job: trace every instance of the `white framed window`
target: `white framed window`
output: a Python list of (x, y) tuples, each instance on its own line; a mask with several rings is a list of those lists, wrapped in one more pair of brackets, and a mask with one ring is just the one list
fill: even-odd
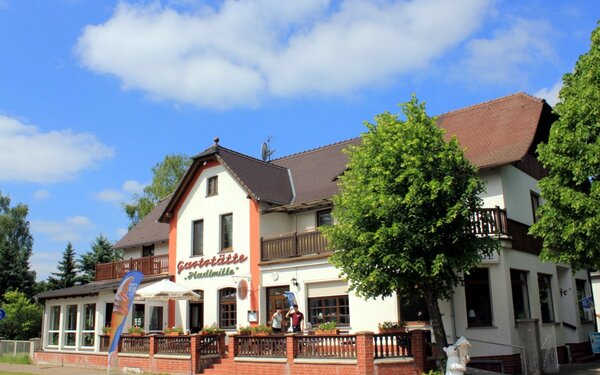
[(83, 304), (82, 328), (82, 332), (81, 347), (94, 347), (96, 334), (95, 329), (95, 325), (96, 305), (94, 302), (89, 304)]
[(203, 255), (203, 237), (204, 231), (203, 220), (197, 220), (192, 223), (193, 228), (192, 249), (192, 255)]
[(221, 252), (229, 252), (233, 251), (233, 214), (229, 214), (221, 215)]
[(66, 347), (75, 347), (77, 342), (77, 315), (78, 305), (66, 305), (65, 320), (64, 340), (63, 345)]
[(60, 328), (60, 322), (61, 306), (52, 306), (50, 309), (48, 329), (48, 346), (59, 346)]
[(554, 312), (552, 291), (551, 284), (551, 275), (538, 274), (538, 284), (540, 303), (542, 322), (547, 323), (554, 322), (555, 320)]

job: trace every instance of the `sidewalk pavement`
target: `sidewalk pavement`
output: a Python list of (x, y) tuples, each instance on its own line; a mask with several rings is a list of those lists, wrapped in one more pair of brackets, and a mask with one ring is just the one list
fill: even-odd
[[(26, 365), (6, 364), (0, 363), (0, 371), (11, 372), (19, 372), (37, 375), (91, 375), (110, 374), (105, 370), (69, 367), (60, 367), (48, 365)], [(600, 361), (598, 360), (592, 362), (581, 364), (560, 365), (560, 375), (600, 375)], [(110, 375), (122, 374), (122, 372), (113, 370)]]

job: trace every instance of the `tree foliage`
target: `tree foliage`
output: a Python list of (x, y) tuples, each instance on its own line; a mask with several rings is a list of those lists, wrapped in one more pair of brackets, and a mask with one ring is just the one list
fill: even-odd
[(191, 164), (191, 158), (185, 155), (179, 154), (170, 154), (165, 157), (163, 161), (155, 165), (152, 169), (153, 176), (151, 184), (145, 187), (141, 196), (137, 195), (134, 198), (134, 203), (124, 205), (125, 212), (130, 219), (131, 226), (135, 225), (149, 213), (155, 207), (158, 202), (166, 197), (174, 191), (183, 176)]
[(33, 302), (22, 292), (16, 290), (12, 291), (7, 291), (3, 296), (4, 302), (1, 307), (5, 310), (6, 317), (0, 321), (0, 336), (10, 339), (17, 340), (27, 340), (36, 337), (40, 337), (41, 331), (41, 323), (43, 310), (41, 306)]
[(66, 247), (62, 254), (62, 258), (57, 265), (58, 272), (53, 272), (48, 279), (48, 289), (51, 290), (67, 288), (81, 283), (81, 278), (79, 275), (79, 268), (75, 256), (75, 252), (71, 243), (69, 241)]
[(0, 194), (0, 290), (2, 293), (6, 291), (19, 289), (29, 297), (32, 297), (35, 285), (35, 272), (31, 270), (29, 261), (32, 254), (33, 238), (29, 232), (28, 209), (27, 205), (19, 204), (14, 207), (10, 207), (10, 197)]
[(570, 264), (576, 269), (593, 267), (600, 268), (600, 180), (600, 100), (600, 25), (592, 33), (590, 50), (579, 58), (573, 72), (564, 75), (562, 88), (559, 95), (560, 101), (553, 110), (560, 117), (552, 126), (547, 144), (541, 144), (538, 148), (539, 158), (550, 174), (541, 180), (539, 184), (542, 196), (545, 201), (538, 211), (538, 221), (531, 227), (531, 234), (544, 239), (543, 251), (541, 255), (543, 259)]
[(323, 229), (335, 252), (330, 259), (340, 269), (358, 295), (369, 298), (384, 297), (397, 293), (401, 296), (421, 296), (426, 300), (438, 346), (447, 343), (437, 299), (450, 297), (453, 287), (460, 283), (459, 271), (468, 271), (480, 262), (482, 254), (490, 254), (496, 247), (496, 242), (489, 238), (478, 237), (472, 233), (470, 215), (481, 206), (483, 201), (477, 195), (484, 191), (484, 183), (478, 176), (476, 170), (465, 157), (455, 138), (444, 142), (443, 130), (436, 126), (436, 120), (427, 116), (424, 105), (413, 96), (411, 101), (401, 105), (405, 120), (386, 112), (375, 117), (376, 124), (365, 123), (369, 131), (362, 134), (362, 145), (352, 147), (346, 151), (349, 156), (348, 168), (339, 180), (340, 194), (334, 197), (333, 215), (337, 220), (336, 225)]
[(81, 278), (83, 282), (90, 282), (95, 280), (95, 265), (101, 263), (108, 263), (114, 261), (122, 260), (122, 253), (114, 249), (111, 243), (104, 235), (101, 234), (96, 237), (94, 241), (91, 245), (91, 250), (81, 256), (80, 260), (81, 274)]

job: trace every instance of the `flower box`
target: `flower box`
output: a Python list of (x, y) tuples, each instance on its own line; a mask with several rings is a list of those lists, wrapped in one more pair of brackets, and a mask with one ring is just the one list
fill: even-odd
[(256, 336), (265, 337), (270, 335), (270, 333), (268, 332), (252, 332), (252, 336)]
[(169, 332), (165, 333), (165, 336), (180, 336), (181, 334), (181, 332), (173, 331), (171, 332)]
[(406, 328), (379, 328), (379, 333), (391, 333), (389, 334), (398, 333), (406, 333)]
[(320, 329), (315, 330), (315, 334), (318, 335), (338, 335), (339, 333), (339, 329), (337, 328), (333, 329), (328, 329), (324, 330)]

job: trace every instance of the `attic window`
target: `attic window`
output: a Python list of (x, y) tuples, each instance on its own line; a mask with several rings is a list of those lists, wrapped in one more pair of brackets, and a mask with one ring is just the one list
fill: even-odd
[(208, 179), (207, 186), (207, 196), (213, 196), (218, 194), (218, 176), (213, 176)]

